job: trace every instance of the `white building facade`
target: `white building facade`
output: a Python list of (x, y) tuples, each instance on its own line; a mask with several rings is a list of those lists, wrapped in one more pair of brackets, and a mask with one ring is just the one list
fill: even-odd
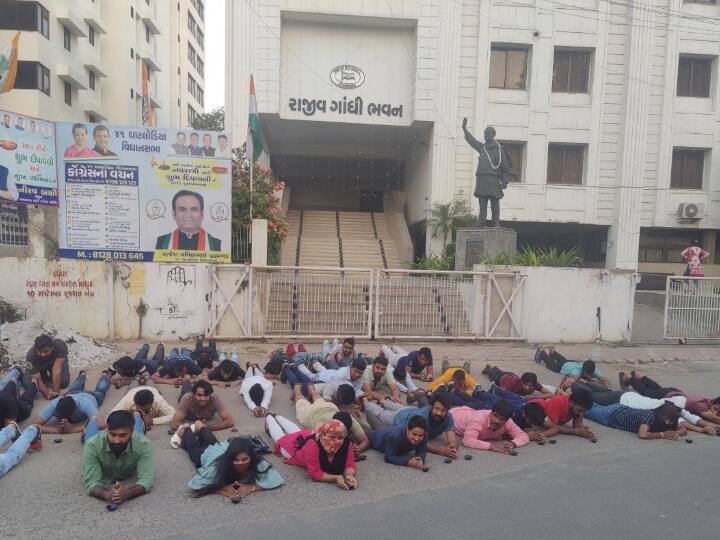
[[(466, 200), (477, 211), (473, 190), (477, 156), (465, 141), (460, 127), (465, 117), (478, 140), (489, 124), (510, 153), (516, 174), (500, 204), (504, 224), (518, 230), (519, 244), (581, 247), (587, 264), (645, 271), (682, 273), (679, 252), (693, 239), (702, 240), (714, 259), (720, 219), (720, 125), (718, 69), (720, 50), (720, 8), (717, 3), (661, 0), (640, 3), (629, 0), (363, 0), (252, 0), (227, 3), (226, 122), (236, 142), (246, 138), (249, 73), (255, 74), (258, 104), (274, 171), (291, 186), (291, 206), (362, 208), (365, 193), (402, 199), (405, 217), (418, 253), (440, 250), (439, 241), (423, 234), (432, 204)], [(711, 263), (706, 273), (720, 273)]]
[(169, 46), (170, 110), (171, 126), (178, 128), (192, 126), (196, 118), (204, 112), (205, 77), (205, 6), (203, 0), (179, 0), (171, 2), (170, 17)]
[(0, 5), (0, 42), (4, 47), (16, 32), (20, 30), (19, 53), (20, 66), (15, 90), (0, 96), (0, 108), (52, 120), (142, 124), (143, 63), (147, 68), (149, 94), (154, 110), (154, 124), (161, 127), (180, 127), (181, 119), (171, 107), (171, 83), (177, 82), (171, 75), (171, 69), (177, 70), (177, 61), (171, 65), (171, 51), (178, 51), (179, 35), (171, 33), (171, 15), (178, 13), (175, 3), (162, 0), (1, 0)]

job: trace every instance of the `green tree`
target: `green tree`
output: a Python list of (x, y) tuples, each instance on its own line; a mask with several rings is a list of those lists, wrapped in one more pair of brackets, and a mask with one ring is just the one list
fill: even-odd
[(285, 187), (285, 183), (274, 178), (271, 169), (256, 163), (253, 172), (253, 183), (251, 191), (250, 184), (250, 165), (246, 152), (246, 144), (241, 147), (233, 149), (233, 161), (232, 174), (233, 180), (232, 203), (232, 221), (233, 231), (237, 231), (243, 228), (248, 229), (251, 225), (251, 203), (252, 205), (252, 218), (268, 220), (268, 260), (270, 264), (278, 264), (281, 244), (288, 231), (287, 221), (281, 216), (280, 193)]
[(430, 230), (432, 238), (436, 238), (442, 235), (443, 245), (442, 255), (445, 256), (447, 253), (447, 248), (448, 238), (451, 234), (453, 230), (453, 203), (441, 204), (436, 202), (431, 209), (431, 214), (428, 223), (428, 229)]
[(224, 107), (218, 107), (209, 112), (198, 115), (192, 125), (193, 129), (207, 131), (225, 131), (225, 114)]

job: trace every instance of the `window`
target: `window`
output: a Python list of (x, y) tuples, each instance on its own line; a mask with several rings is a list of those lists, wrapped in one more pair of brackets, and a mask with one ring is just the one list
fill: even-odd
[(674, 148), (673, 153), (670, 189), (692, 189), (699, 190), (703, 189), (704, 162), (706, 150), (702, 149), (690, 149)]
[(507, 177), (509, 182), (521, 182), (523, 177), (523, 168), (525, 144), (524, 142), (507, 141), (500, 141), (501, 146), (507, 153), (510, 158), (512, 166), (512, 171), (517, 174)]
[(40, 31), (42, 35), (49, 39), (49, 11), (42, 6), (38, 5), (40, 13)]
[(45, 66), (37, 62), (27, 61), (18, 61), (18, 68), (15, 89), (37, 89), (50, 96), (50, 72)]
[(90, 89), (94, 91), (96, 88), (96, 76), (94, 71), (90, 70), (89, 71), (89, 85)]
[(713, 60), (710, 58), (686, 57), (680, 56), (679, 63), (677, 85), (677, 96), (707, 98), (710, 96), (710, 89), (712, 65)]
[(195, 96), (196, 90), (196, 86), (197, 86), (196, 82), (192, 76), (188, 74), (188, 91), (191, 95)]
[(197, 24), (194, 18), (190, 12), (188, 10), (188, 28), (192, 35), (196, 35), (197, 28)]
[(43, 34), (46, 38), (49, 38), (49, 11), (37, 2), (23, 2), (2, 0), (0, 3), (0, 13), (2, 13), (2, 17), (0, 17), (0, 30), (38, 31)]
[(88, 122), (91, 123), (97, 123), (97, 118), (94, 114), (90, 113), (88, 115)]
[(717, 0), (684, 0), (684, 3), (694, 3), (698, 4), (715, 5), (717, 4)]
[(64, 83), (64, 103), (70, 106), (72, 105), (72, 88), (70, 84), (66, 81)]
[(200, 105), (204, 107), (204, 93), (203, 89), (198, 86), (197, 91), (197, 99), (200, 104)]
[(204, 77), (204, 63), (199, 57), (197, 60), (197, 64), (196, 68), (201, 77), (205, 78)]
[(584, 161), (585, 147), (581, 145), (550, 144), (548, 151), (547, 184), (574, 185), (582, 185), (583, 181)]
[(195, 67), (196, 66), (197, 56), (196, 52), (192, 45), (188, 44), (188, 59), (191, 65)]
[(88, 30), (88, 40), (90, 44), (90, 45), (95, 46), (95, 30), (93, 26), (89, 25)]
[(71, 51), (71, 34), (68, 28), (63, 26), (63, 41), (64, 47), (67, 51)]
[(146, 25), (144, 25), (145, 31), (145, 38), (147, 43), (150, 43), (150, 30), (148, 26)]
[(204, 33), (199, 29), (198, 28), (196, 37), (201, 50), (204, 50)]
[(131, 18), (134, 18), (134, 8), (135, 7), (131, 6), (130, 11)]
[(528, 51), (527, 49), (493, 46), (491, 50), (490, 71), (490, 88), (516, 89), (526, 90)]
[(0, 202), (0, 245), (5, 246), (29, 246), (28, 223), (28, 210), (26, 205), (17, 205), (4, 203)]
[(591, 59), (591, 52), (583, 51), (561, 50), (556, 49), (554, 55), (553, 72), (552, 91), (560, 93), (588, 93), (589, 83), (589, 75)]
[(191, 105), (188, 105), (188, 125), (193, 126), (194, 126), (198, 116), (197, 112), (195, 111)]
[(639, 262), (652, 263), (682, 263), (683, 259), (681, 253), (694, 240), (698, 240), (698, 233), (694, 231), (672, 230), (666, 229), (642, 228), (640, 232), (639, 247), (639, 254), (638, 258)]

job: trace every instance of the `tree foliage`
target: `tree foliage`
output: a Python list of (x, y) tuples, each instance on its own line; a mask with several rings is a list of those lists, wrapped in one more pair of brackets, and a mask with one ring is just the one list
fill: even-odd
[(225, 131), (225, 112), (224, 107), (218, 107), (209, 112), (203, 113), (198, 115), (193, 123), (193, 129), (207, 131)]
[[(246, 144), (241, 147), (233, 149), (233, 161), (232, 174), (233, 180), (232, 203), (232, 223), (234, 231), (244, 228), (251, 228), (251, 219), (268, 219), (268, 252), (270, 265), (278, 263), (280, 248), (288, 230), (287, 222), (281, 215), (281, 193), (284, 189), (286, 183), (275, 180), (271, 169), (258, 163), (254, 163), (252, 192), (250, 188), (250, 164), (246, 154)], [(251, 217), (251, 202), (252, 204), (252, 218)]]

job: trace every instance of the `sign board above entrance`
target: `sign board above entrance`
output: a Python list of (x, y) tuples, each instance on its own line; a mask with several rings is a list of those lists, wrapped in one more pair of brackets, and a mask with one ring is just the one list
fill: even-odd
[(280, 117), (284, 119), (332, 122), (407, 126), (412, 124), (414, 110), (415, 50), (415, 32), (408, 28), (382, 28), (289, 20), (283, 22), (282, 28)]

